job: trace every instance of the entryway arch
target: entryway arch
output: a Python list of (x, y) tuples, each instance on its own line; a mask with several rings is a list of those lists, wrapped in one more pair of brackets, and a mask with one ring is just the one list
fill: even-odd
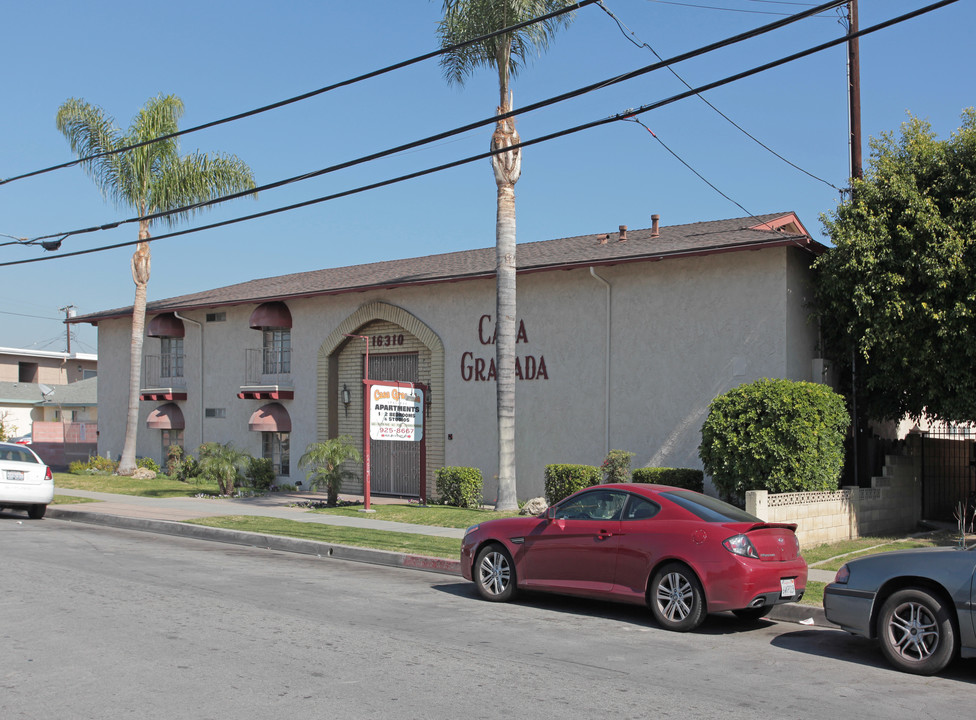
[[(425, 434), (427, 441), (427, 488), (434, 488), (434, 471), (444, 464), (444, 350), (442, 341), (434, 331), (417, 317), (402, 308), (382, 302), (371, 302), (360, 307), (337, 326), (320, 346), (317, 361), (317, 381), (316, 434), (319, 441), (343, 434), (351, 435), (362, 451), (363, 429), (362, 356), (365, 352), (366, 341), (346, 335), (363, 335), (368, 337), (371, 364), (380, 367), (416, 367), (415, 380), (429, 386), (428, 412), (425, 422)], [(350, 467), (357, 477), (343, 488), (348, 492), (362, 492), (361, 467)], [(414, 495), (413, 491), (403, 491), (401, 486), (387, 491), (393, 494)], [(412, 484), (419, 491), (419, 476)], [(377, 379), (372, 371), (369, 377)], [(398, 356), (404, 363), (396, 362)]]

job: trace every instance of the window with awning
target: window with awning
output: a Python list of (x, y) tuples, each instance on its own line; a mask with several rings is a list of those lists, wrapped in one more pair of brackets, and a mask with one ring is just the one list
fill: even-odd
[(176, 429), (181, 430), (185, 428), (185, 422), (183, 414), (179, 406), (174, 403), (168, 403), (158, 407), (151, 411), (147, 419), (147, 427), (151, 429), (170, 430)]
[(248, 426), (250, 431), (259, 432), (291, 432), (291, 421), (287, 410), (279, 403), (268, 403), (255, 411), (250, 418)]

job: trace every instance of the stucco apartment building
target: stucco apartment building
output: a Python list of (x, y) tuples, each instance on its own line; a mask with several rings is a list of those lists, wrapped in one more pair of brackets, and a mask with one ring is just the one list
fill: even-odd
[[(373, 441), (370, 485), (374, 494), (418, 496), (423, 481), (432, 490), (435, 469), (447, 465), (475, 466), (483, 472), (488, 503), (497, 496), (494, 344), (495, 308), (494, 247), (259, 279), (148, 303), (138, 454), (163, 460), (168, 444), (179, 443), (192, 453), (204, 441), (230, 442), (254, 455), (272, 457), (282, 482), (305, 481), (295, 463), (308, 444), (344, 433), (363, 443), (365, 349), (368, 342), (370, 379), (419, 382), (429, 386), (425, 415), (426, 469), (420, 470), (417, 442)], [(551, 463), (600, 464), (609, 448), (636, 452), (635, 466), (701, 467), (696, 451), (709, 401), (730, 388), (765, 376), (822, 381), (816, 326), (810, 319), (810, 263), (823, 250), (791, 212), (667, 227), (653, 215), (653, 226), (518, 245), (517, 442), (518, 494), (522, 499), (542, 494), (544, 466)], [(100, 453), (118, 457), (124, 438), (131, 307), (73, 318), (97, 325), (101, 381), (98, 388)], [(345, 489), (360, 492), (361, 478)]]

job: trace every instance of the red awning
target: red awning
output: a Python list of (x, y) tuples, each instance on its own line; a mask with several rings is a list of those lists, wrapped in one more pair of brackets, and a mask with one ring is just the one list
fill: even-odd
[(285, 303), (277, 301), (262, 303), (252, 312), (249, 322), (250, 329), (276, 328), (292, 328), (292, 318), (289, 309)]
[(256, 410), (252, 415), (249, 421), (249, 430), (257, 432), (290, 432), (292, 428), (290, 417), (286, 409), (280, 403), (269, 403)]
[(166, 313), (155, 316), (149, 321), (147, 329), (147, 336), (161, 338), (181, 338), (185, 336), (185, 329), (182, 320), (176, 318), (174, 313)]
[(168, 403), (158, 407), (151, 411), (147, 419), (147, 427), (153, 429), (185, 429), (185, 424), (184, 417), (180, 408), (174, 403)]

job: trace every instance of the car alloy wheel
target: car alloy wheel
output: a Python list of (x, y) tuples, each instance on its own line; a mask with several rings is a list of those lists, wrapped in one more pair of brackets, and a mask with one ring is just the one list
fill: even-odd
[(893, 666), (905, 671), (922, 675), (930, 675), (938, 672), (948, 664), (955, 654), (956, 639), (951, 617), (943, 602), (928, 590), (920, 588), (907, 588), (894, 593), (883, 605), (879, 621), (879, 634), (882, 650)]
[(652, 612), (659, 624), (666, 629), (682, 632), (691, 630), (699, 626), (705, 617), (704, 595), (697, 577), (688, 567), (678, 563), (671, 563), (658, 570), (651, 582), (649, 597)]
[(477, 589), (483, 598), (492, 601), (501, 602), (510, 600), (514, 596), (516, 587), (514, 567), (510, 555), (501, 545), (491, 544), (482, 549), (479, 553), (474, 564)]

